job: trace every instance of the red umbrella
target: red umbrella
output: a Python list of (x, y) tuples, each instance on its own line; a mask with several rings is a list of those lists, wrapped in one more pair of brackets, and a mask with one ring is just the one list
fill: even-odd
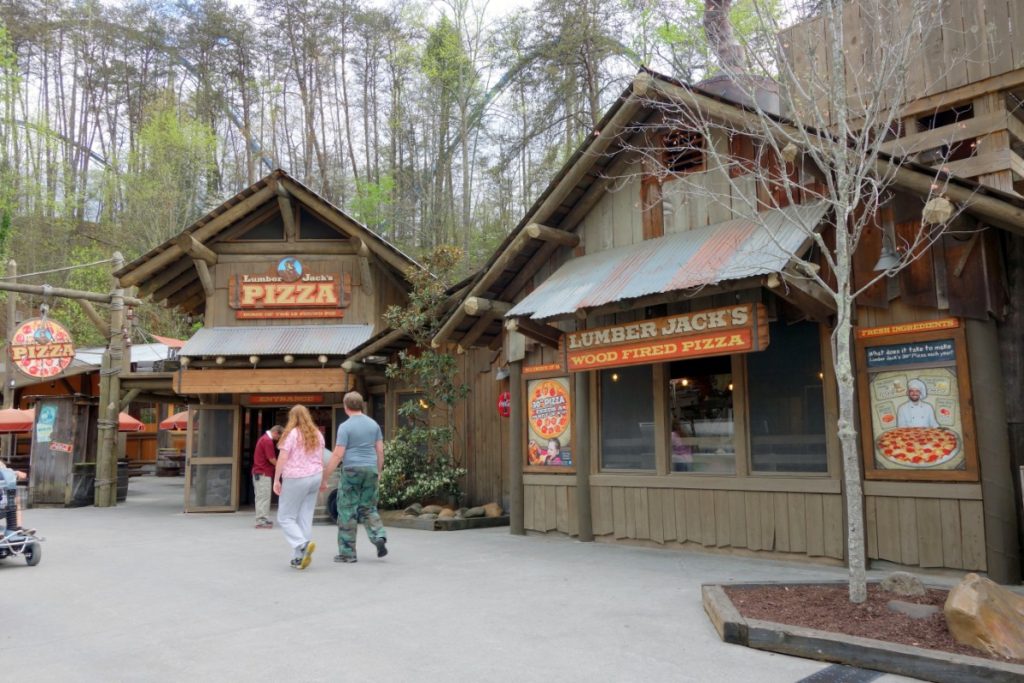
[(145, 424), (135, 418), (124, 412), (121, 412), (118, 417), (118, 431), (122, 432), (141, 431), (145, 430)]
[(182, 431), (187, 429), (188, 425), (188, 410), (171, 415), (159, 423), (159, 429), (164, 430), (177, 430)]
[(30, 409), (26, 410), (12, 408), (0, 410), (0, 433), (29, 432), (34, 422), (34, 410)]

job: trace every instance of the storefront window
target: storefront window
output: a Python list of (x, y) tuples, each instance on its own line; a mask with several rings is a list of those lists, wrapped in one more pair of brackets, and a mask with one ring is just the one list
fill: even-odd
[(735, 473), (735, 432), (734, 428), (732, 362), (730, 355), (676, 362), (670, 364), (669, 399), (671, 430), (671, 468), (673, 472)]
[(601, 462), (602, 469), (655, 470), (655, 440), (652, 371), (651, 366), (634, 366), (600, 371), (601, 420), (600, 424)]
[(788, 324), (775, 321), (770, 328), (771, 341), (766, 351), (747, 355), (747, 380), (750, 423), (751, 471), (758, 472), (827, 473), (827, 458), (824, 423), (822, 368), (818, 325), (811, 323)]

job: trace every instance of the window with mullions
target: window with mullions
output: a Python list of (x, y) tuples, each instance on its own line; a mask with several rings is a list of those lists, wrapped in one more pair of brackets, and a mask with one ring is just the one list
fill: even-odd
[(655, 443), (653, 387), (651, 366), (634, 366), (600, 371), (600, 415), (601, 469), (622, 470), (655, 470)]
[(828, 469), (824, 419), (822, 364), (819, 329), (816, 324), (804, 322), (790, 325), (778, 320), (770, 325), (770, 344), (764, 352), (747, 354), (747, 377), (750, 435), (750, 463), (752, 472), (826, 473)]
[(713, 357), (673, 362), (669, 366), (669, 391), (671, 466), (672, 472), (691, 472), (725, 474), (734, 474), (736, 470), (735, 428), (733, 402), (732, 356)]

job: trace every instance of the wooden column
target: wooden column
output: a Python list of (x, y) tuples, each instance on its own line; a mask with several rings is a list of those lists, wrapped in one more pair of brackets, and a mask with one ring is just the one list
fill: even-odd
[(522, 359), (509, 362), (510, 376), (510, 392), (511, 408), (509, 438), (509, 489), (510, 511), (510, 534), (525, 535), (523, 473), (523, 445), (524, 409), (522, 385)]
[[(1005, 392), (1005, 402), (1012, 473), (1016, 475), (1024, 465), (1024, 403), (1020, 399), (1019, 387), (1024, 386), (1024, 236), (1006, 235), (1005, 244), (1005, 260), (1010, 304), (1005, 318), (998, 326), (998, 330), (1004, 387), (1011, 387), (1017, 390)], [(1015, 492), (1014, 500), (1017, 506), (1019, 529), (1024, 530), (1024, 510), (1022, 506), (1021, 482), (1019, 476), (1012, 476)]]
[(575, 451), (573, 455), (576, 467), (576, 491), (578, 526), (578, 539), (584, 542), (592, 542), (594, 538), (592, 522), (591, 492), (589, 479), (591, 468), (590, 422), (590, 372), (579, 372), (574, 375), (574, 428)]
[[(117, 433), (120, 391), (120, 375), (122, 371), (123, 351), (124, 290), (120, 287), (118, 281), (113, 278), (114, 287), (110, 296), (110, 338), (101, 363), (101, 376), (99, 406), (98, 433), (94, 503), (96, 507), (110, 507), (116, 505), (117, 461), (115, 444)], [(124, 266), (124, 260), (120, 252), (114, 252), (112, 268), (114, 273)]]
[(966, 320), (966, 337), (973, 396), (980, 398), (975, 414), (983, 503), (987, 570), (989, 577), (1000, 583), (1015, 584), (1020, 582), (1020, 545), (1017, 533), (1017, 510), (1012, 479), (1018, 475), (1012, 469), (1004, 397), (1004, 379), (995, 324), (990, 321)]
[[(13, 408), (15, 394), (14, 383), (16, 371), (8, 353), (5, 365), (5, 371), (3, 390), (3, 409)], [(17, 292), (8, 291), (6, 302), (6, 339), (9, 344), (14, 334), (16, 323)], [(0, 458), (6, 459), (13, 454), (12, 445), (17, 438), (10, 434), (4, 434), (0, 440)], [(16, 281), (17, 267), (15, 260), (11, 259), (7, 265), (7, 276)]]

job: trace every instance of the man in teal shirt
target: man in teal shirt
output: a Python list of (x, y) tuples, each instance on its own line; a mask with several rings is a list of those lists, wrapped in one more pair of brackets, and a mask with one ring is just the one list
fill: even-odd
[(384, 461), (383, 436), (380, 426), (371, 418), (363, 413), (364, 401), (360, 393), (352, 391), (344, 395), (343, 402), (348, 419), (339, 426), (334, 450), (330, 460), (324, 469), (321, 490), (326, 490), (331, 476), (340, 463), (342, 470), (337, 497), (339, 554), (333, 559), (337, 562), (356, 563), (356, 537), (359, 522), (363, 523), (370, 540), (376, 547), (379, 559), (387, 555), (386, 534), (377, 508), (378, 498), (378, 484)]

